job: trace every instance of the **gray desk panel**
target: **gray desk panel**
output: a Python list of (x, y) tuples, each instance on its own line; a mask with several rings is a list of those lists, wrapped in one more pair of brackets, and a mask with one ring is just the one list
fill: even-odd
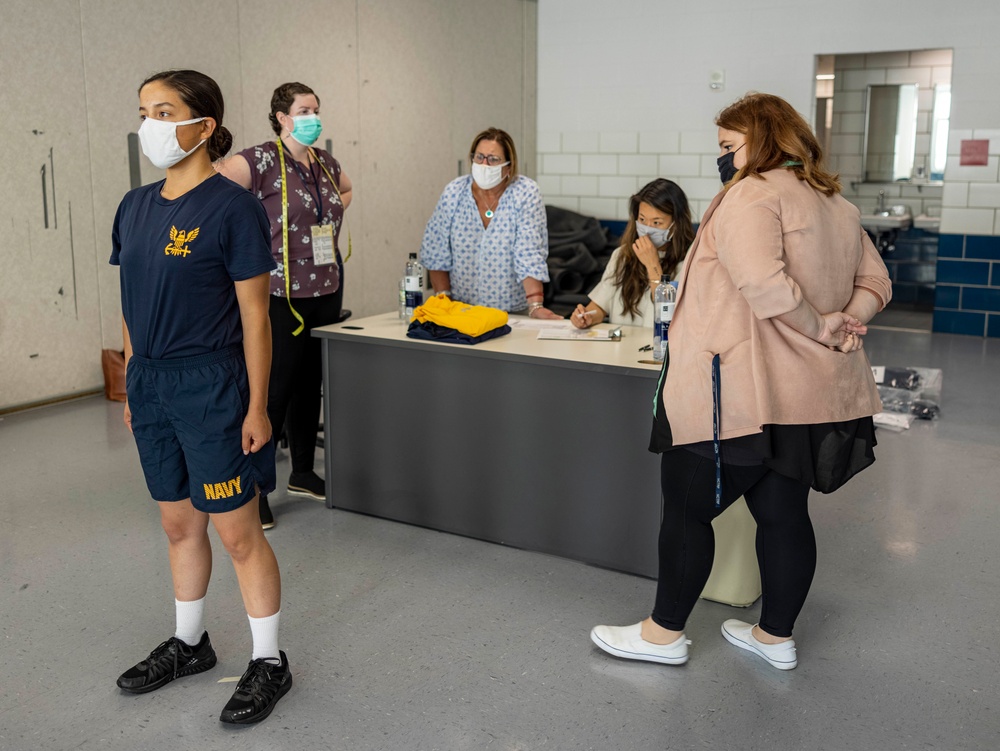
[(323, 337), (327, 483), (330, 505), (649, 576), (656, 576), (656, 542), (660, 517), (658, 458), (647, 450), (656, 372), (582, 364), (576, 368), (544, 360), (417, 342), (412, 344), (325, 332)]

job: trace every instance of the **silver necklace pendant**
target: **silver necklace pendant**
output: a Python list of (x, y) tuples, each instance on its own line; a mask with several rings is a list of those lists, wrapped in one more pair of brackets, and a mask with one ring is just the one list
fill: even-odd
[(488, 219), (492, 218), (494, 215), (494, 213), (492, 209), (487, 209), (484, 215)]

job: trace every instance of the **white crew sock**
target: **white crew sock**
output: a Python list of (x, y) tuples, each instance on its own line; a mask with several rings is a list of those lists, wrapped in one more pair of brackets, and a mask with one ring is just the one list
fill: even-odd
[(261, 618), (255, 618), (248, 615), (253, 639), (253, 649), (252, 660), (264, 658), (268, 659), (279, 660), (280, 656), (278, 646), (278, 629), (281, 610), (272, 615)]
[(179, 639), (190, 646), (197, 646), (205, 632), (203, 621), (205, 597), (194, 601), (180, 601), (175, 599), (176, 615), (176, 626), (175, 637)]

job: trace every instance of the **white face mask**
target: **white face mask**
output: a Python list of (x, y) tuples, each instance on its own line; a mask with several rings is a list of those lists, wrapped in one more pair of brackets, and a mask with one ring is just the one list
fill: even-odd
[(472, 176), (477, 185), (484, 190), (488, 190), (500, 184), (503, 180), (502, 173), (504, 167), (510, 164), (510, 162), (505, 162), (496, 166), (492, 166), (485, 164), (478, 164), (474, 162), (472, 165)]
[(636, 222), (636, 228), (638, 236), (648, 236), (655, 246), (659, 248), (665, 246), (670, 239), (673, 223), (667, 228), (656, 228)]
[(159, 120), (147, 117), (142, 123), (138, 131), (138, 135), (143, 152), (155, 166), (161, 169), (166, 169), (178, 163), (192, 153), (206, 141), (202, 141), (189, 151), (185, 151), (180, 147), (176, 134), (176, 128), (181, 125), (191, 124), (203, 121), (205, 117), (178, 122)]

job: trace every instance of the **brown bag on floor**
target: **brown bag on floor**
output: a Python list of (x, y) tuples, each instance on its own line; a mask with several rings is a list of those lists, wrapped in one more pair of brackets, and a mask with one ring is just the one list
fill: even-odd
[(126, 401), (125, 366), (124, 352), (108, 349), (102, 349), (102, 365), (105, 387), (105, 395), (108, 400), (122, 402)]

